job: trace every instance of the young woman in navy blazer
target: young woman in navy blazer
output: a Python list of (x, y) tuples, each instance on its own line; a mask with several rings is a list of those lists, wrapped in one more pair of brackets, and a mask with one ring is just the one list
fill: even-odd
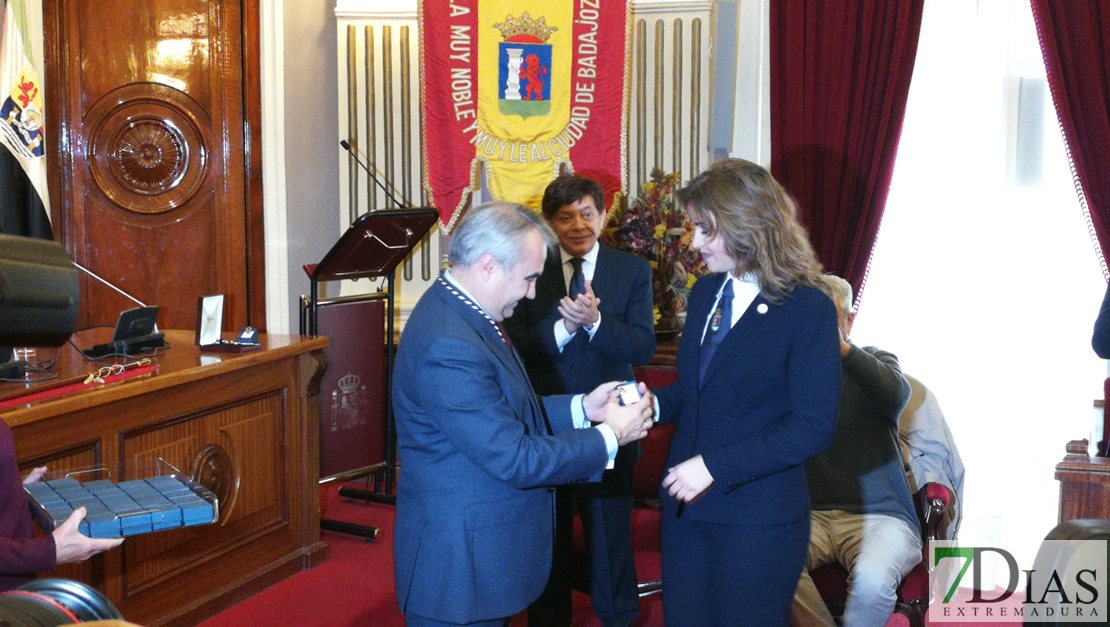
[[(835, 306), (816, 286), (822, 270), (803, 227), (797, 221), (795, 203), (765, 169), (746, 160), (728, 159), (715, 164), (678, 191), (677, 200), (686, 206), (695, 228), (692, 246), (700, 252), (711, 273), (697, 281), (689, 299), (687, 323), (678, 348), (678, 383), (656, 391), (660, 406), (660, 421), (676, 423), (663, 485), (664, 506), (662, 532), (664, 615), (667, 627), (727, 625), (788, 625), (792, 596), (807, 553), (809, 534), (809, 496), (802, 463), (831, 445), (835, 429), (840, 382), (839, 344)], [(704, 355), (703, 336), (724, 333), (711, 357)], [(720, 297), (724, 290), (732, 290), (731, 315), (724, 319)]]

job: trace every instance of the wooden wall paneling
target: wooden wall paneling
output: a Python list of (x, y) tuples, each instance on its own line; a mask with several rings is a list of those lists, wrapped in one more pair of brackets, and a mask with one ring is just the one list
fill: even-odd
[[(161, 306), (159, 321), (161, 328), (194, 329), (197, 297), (225, 293), (225, 329), (236, 330), (248, 324), (265, 328), (265, 305), (261, 193), (258, 4), (249, 0), (99, 0), (95, 3), (72, 0), (44, 0), (44, 17), (48, 114), (48, 157), (51, 161), (52, 213), (60, 235), (75, 260), (144, 302)], [(83, 280), (82, 321), (87, 324), (110, 324), (131, 302), (87, 276)]]
[[(241, 25), (241, 58), (244, 75), (241, 82), (244, 130), (244, 161), (245, 179), (243, 203), (246, 225), (246, 260), (247, 266), (246, 291), (247, 320), (262, 332), (267, 332), (266, 307), (266, 283), (263, 181), (261, 62), (261, 35), (260, 31), (261, 15), (258, 0), (247, 0), (243, 3)], [(245, 325), (229, 325), (229, 330), (237, 331)]]
[[(327, 549), (320, 539), (318, 498), (319, 434), (317, 403), (327, 340), (262, 335), (263, 350), (236, 356), (222, 356), (206, 366), (188, 331), (167, 331), (167, 339), (176, 347), (156, 357), (158, 373), (9, 411), (3, 417), (13, 430), (22, 469), (46, 463), (54, 470), (104, 465), (117, 481), (146, 476), (160, 457), (220, 495), (221, 517), (216, 523), (129, 537), (120, 549), (107, 552), (63, 575), (99, 587), (128, 620), (145, 625), (191, 625), (279, 580), (326, 559)], [(67, 346), (59, 367), (67, 377), (82, 372), (86, 364)]]
[[(207, 412), (138, 434), (128, 434), (123, 443), (126, 458), (139, 468), (147, 461), (161, 457), (191, 475), (198, 459), (217, 460), (206, 484), (221, 496), (219, 521), (216, 525), (185, 528), (168, 532), (135, 537), (126, 552), (127, 594), (133, 595), (190, 563), (219, 558), (229, 546), (263, 529), (284, 524), (288, 518), (287, 507), (277, 482), (283, 463), (281, 443), (283, 434), (279, 418), (285, 414), (279, 394), (269, 394), (261, 398)], [(229, 482), (232, 490), (222, 493), (213, 483)], [(211, 457), (210, 451), (216, 452), (221, 457)]]

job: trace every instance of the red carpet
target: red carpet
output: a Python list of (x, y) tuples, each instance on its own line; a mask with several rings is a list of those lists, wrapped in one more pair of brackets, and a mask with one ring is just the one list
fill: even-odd
[[(326, 517), (348, 522), (380, 527), (383, 538), (371, 544), (357, 537), (326, 531), (322, 533), (323, 540), (329, 545), (329, 559), (315, 569), (300, 572), (200, 624), (204, 627), (255, 627), (259, 625), (282, 625), (344, 627), (399, 627), (405, 624), (397, 608), (394, 590), (392, 552), (393, 510), (391, 506), (350, 501), (337, 495), (338, 485), (321, 487), (322, 514)], [(637, 626), (661, 627), (663, 623), (661, 594), (641, 598), (641, 611)], [(595, 627), (601, 625), (591, 614), (589, 597), (575, 591), (573, 625)], [(526, 627), (527, 621), (523, 614), (512, 619), (512, 627)], [(888, 627), (907, 625), (905, 618), (895, 614)], [(965, 627), (982, 623), (936, 623), (947, 627)], [(645, 564), (650, 572), (658, 572), (658, 564)], [(644, 541), (658, 542), (658, 538), (643, 538)], [(642, 552), (637, 551), (637, 561), (643, 559)], [(994, 622), (993, 627), (1007, 624)]]
[[(391, 506), (349, 501), (338, 496), (336, 484), (321, 488), (322, 515), (328, 518), (378, 527), (382, 530), (382, 539), (370, 544), (357, 537), (324, 531), (321, 538), (329, 545), (329, 559), (317, 568), (301, 572), (201, 623), (202, 627), (253, 627), (264, 625), (391, 627), (404, 625), (403, 616), (398, 612), (394, 590), (392, 550), (393, 510)], [(641, 599), (641, 615), (637, 625), (659, 627), (663, 625), (661, 597), (657, 594)], [(588, 596), (574, 593), (574, 625), (594, 627), (601, 624), (592, 616)], [(514, 627), (525, 627), (528, 621), (522, 614), (511, 621)]]
[(382, 528), (382, 539), (370, 544), (359, 537), (324, 531), (321, 538), (329, 545), (329, 556), (326, 562), (314, 569), (300, 572), (202, 623), (205, 627), (223, 627), (269, 625), (399, 626), (405, 624), (397, 609), (393, 586), (393, 566), (391, 544), (393, 521), (393, 508), (387, 505), (346, 502), (337, 495), (338, 484), (321, 488), (322, 514), (326, 517)]

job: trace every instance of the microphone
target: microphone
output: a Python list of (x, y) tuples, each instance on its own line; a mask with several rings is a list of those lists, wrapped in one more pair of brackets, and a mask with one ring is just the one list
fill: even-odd
[(385, 194), (393, 203), (399, 207), (411, 208), (411, 203), (403, 203), (398, 200), (375, 175), (373, 170), (359, 158), (361, 152), (351, 146), (347, 140), (340, 140), (341, 147), (350, 154), (361, 167), (366, 171), (370, 178)]
[(112, 342), (97, 345), (81, 351), (89, 360), (112, 355), (129, 355), (146, 350), (165, 348), (164, 335), (159, 330), (155, 319), (159, 310), (158, 306), (149, 306), (105, 279), (74, 261), (70, 261), (75, 267), (120, 294), (139, 305), (141, 309), (133, 309), (122, 312), (116, 326)]
[[(76, 267), (115, 291), (134, 302), (143, 308), (148, 308), (149, 306), (98, 275), (87, 269), (76, 262), (72, 262)], [(156, 322), (153, 328), (153, 333), (159, 333)]]

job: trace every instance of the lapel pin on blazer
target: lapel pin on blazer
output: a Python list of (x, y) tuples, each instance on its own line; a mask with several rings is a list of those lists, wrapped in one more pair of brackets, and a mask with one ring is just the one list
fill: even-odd
[(765, 303), (761, 303), (757, 306), (756, 311), (760, 314), (766, 314), (769, 310), (768, 305)]

